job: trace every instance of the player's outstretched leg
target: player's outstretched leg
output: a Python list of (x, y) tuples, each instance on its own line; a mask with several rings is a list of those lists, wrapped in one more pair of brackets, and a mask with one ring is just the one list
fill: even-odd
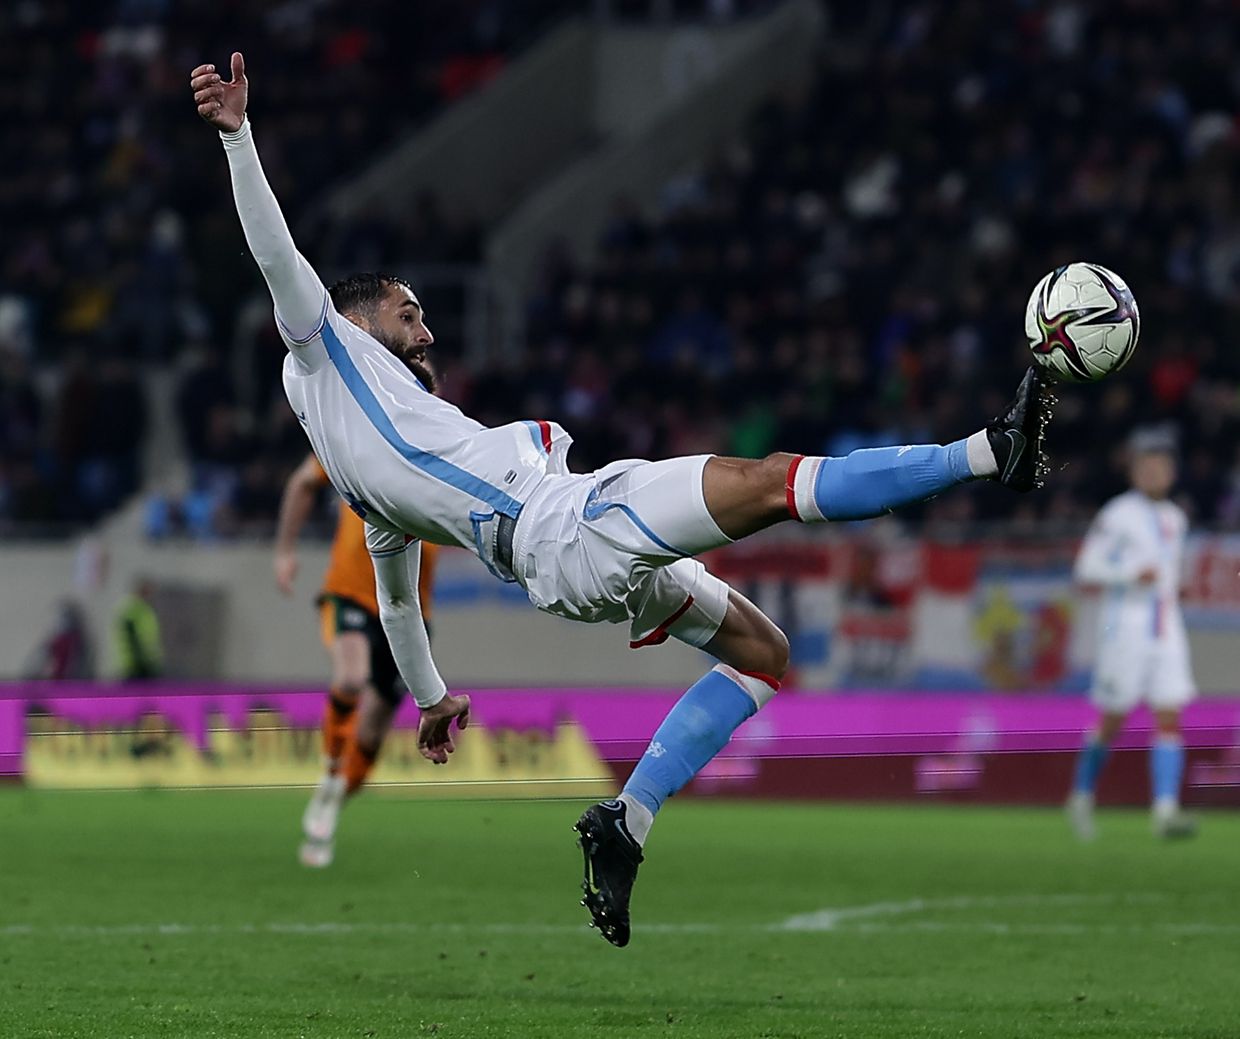
[(1035, 369), (1029, 368), (1011, 405), (984, 430), (947, 445), (915, 445), (854, 451), (844, 458), (799, 458), (793, 461), (787, 479), (788, 507), (802, 522), (868, 519), (933, 496), (958, 484), (989, 477), (1021, 493), (1040, 487), (1047, 466), (1040, 447), (1052, 407), (1049, 392)]
[(1185, 762), (1185, 754), (1179, 721), (1179, 712), (1175, 710), (1156, 710), (1157, 730), (1150, 754), (1150, 767), (1152, 798), (1152, 825), (1155, 835), (1164, 839), (1174, 839), (1195, 836), (1197, 829), (1196, 820), (1181, 809), (1179, 797)]
[[(1011, 404), (984, 429), (964, 439), (945, 445), (919, 445), (859, 450), (841, 458), (776, 454), (759, 461), (713, 457), (704, 469), (703, 490), (709, 512), (726, 539), (736, 540), (791, 517), (805, 523), (858, 520), (875, 517), (932, 497), (958, 484), (989, 478), (1022, 493), (1041, 487), (1048, 469), (1044, 448), (1045, 431), (1056, 400), (1047, 381), (1036, 368), (1028, 369)], [(692, 546), (695, 551), (712, 546)]]
[(731, 663), (720, 663), (686, 691), (662, 722), (617, 799), (590, 806), (576, 824), (584, 859), (583, 904), (591, 913), (592, 923), (612, 945), (627, 946), (630, 936), (629, 902), (645, 842), (656, 813), (667, 799), (685, 786), (728, 742), (735, 730), (776, 694), (788, 664), (788, 642), (780, 630), (744, 597), (732, 590), (723, 624), (704, 649)]

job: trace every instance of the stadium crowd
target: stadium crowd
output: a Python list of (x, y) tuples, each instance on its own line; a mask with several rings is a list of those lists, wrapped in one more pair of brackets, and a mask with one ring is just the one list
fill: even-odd
[(516, 373), (478, 373), (464, 396), (470, 409), (488, 422), (500, 419), (516, 399), (525, 412), (555, 414), (576, 434), (583, 467), (614, 457), (720, 451), (752, 456), (776, 449), (842, 454), (855, 447), (958, 437), (998, 410), (1028, 359), (1020, 323), (1029, 289), (1050, 267), (1079, 258), (1118, 269), (1134, 288), (1143, 312), (1143, 342), (1126, 376), (1095, 387), (1066, 388), (1051, 432), (1057, 471), (1046, 494), (1016, 500), (994, 488), (937, 502), (928, 511), (944, 519), (1019, 517), (1080, 526), (1106, 495), (1122, 489), (1118, 452), (1133, 425), (1167, 421), (1179, 427), (1184, 453), (1183, 493), (1198, 522), (1231, 522), (1240, 517), (1240, 466), (1235, 466), (1240, 418), (1240, 353), (1231, 348), (1240, 283), (1237, 115), (1240, 85), (1233, 66), (1236, 20), (1223, 17), (1225, 4), (1148, 1), (1122, 4), (1005, 4), (1003, 18), (992, 3), (894, 4), (877, 32), (824, 62), (815, 82), (767, 103), (743, 138), (727, 143), (701, 171), (668, 184), (661, 211), (650, 215), (620, 202), (591, 264), (555, 256), (531, 309), (528, 365)]
[[(239, 310), (254, 288), (235, 217), (228, 206), (204, 204), (228, 183), (219, 163), (206, 161), (210, 142), (185, 107), (186, 72), (208, 55), (225, 55), (241, 39), (265, 83), (253, 117), (263, 123), (265, 166), (289, 214), (306, 213), (316, 193), (357, 169), (432, 113), (494, 75), (512, 50), (573, 5), (567, 0), (422, 0), (416, 5), (363, 0), (285, 0), (275, 5), (232, 0), (109, 0), (91, 5), (65, 0), (27, 0), (0, 6), (1, 143), (11, 161), (0, 181), (0, 529), (31, 522), (46, 528), (94, 521), (139, 487), (145, 419), (137, 369), (172, 362), (186, 369), (181, 394), (185, 446), (195, 466), (195, 500), (215, 512), (223, 531), (245, 529), (256, 503), (249, 487), (258, 476), (278, 483), (292, 431), (266, 407), (245, 409), (220, 359), (234, 340)], [(473, 258), (476, 236), (449, 223), (428, 199), (377, 241), (433, 259)], [(320, 263), (341, 266), (363, 261), (357, 250), (376, 245), (376, 236), (308, 221), (298, 235)]]
[[(1240, 359), (1228, 337), (1240, 294), (1236, 30), (1224, 0), (1030, 3), (895, 3), (837, 25), (814, 79), (770, 100), (737, 139), (723, 143), (700, 169), (669, 182), (654, 213), (618, 199), (595, 257), (573, 257), (551, 242), (538, 291), (529, 302), (526, 352), (501, 370), (470, 370), (445, 350), (446, 395), (488, 424), (529, 416), (557, 418), (575, 435), (574, 467), (588, 469), (612, 458), (714, 451), (754, 456), (779, 448), (838, 454), (859, 446), (957, 438), (1001, 406), (1027, 360), (1020, 319), (1030, 287), (1049, 267), (1088, 258), (1121, 272), (1142, 306), (1143, 342), (1125, 376), (1094, 387), (1065, 388), (1052, 432), (1056, 472), (1047, 493), (1017, 500), (990, 487), (928, 505), (930, 520), (1011, 519), (1079, 525), (1121, 481), (1117, 452), (1134, 424), (1175, 423), (1184, 448), (1183, 496), (1198, 523), (1240, 520)], [(187, 358), (178, 407), (201, 495), (194, 517), (160, 515), (154, 529), (223, 534), (270, 528), (282, 476), (306, 447), (280, 395), (273, 335), (257, 408), (244, 415), (216, 344), (233, 342), (239, 299), (256, 291), (250, 266), (235, 262), (240, 235), (229, 207), (198, 205), (222, 163), (190, 169), (174, 160), (185, 138), (202, 130), (184, 117), (183, 71), (200, 53), (226, 51), (222, 5), (268, 35), (264, 66), (264, 158), (286, 211), (296, 215), (312, 193), (369, 157), (452, 93), (432, 77), (423, 91), (391, 92), (391, 77), (405, 68), (373, 25), (360, 29), (349, 13), (369, 6), (290, 2), (277, 8), (332, 27), (310, 53), (306, 35), (242, 4), (177, 3), (131, 0), (132, 40), (105, 42), (80, 24), (51, 24), (73, 5), (42, 0), (43, 25), (0, 35), (0, 48), (28, 48), (43, 75), (6, 98), (26, 119), (1, 131), (34, 159), (0, 188), (0, 215), (14, 231), (0, 247), (0, 518), (40, 519), (66, 499), (96, 515), (134, 485), (143, 421), (131, 366), (150, 359)], [(427, 198), (404, 226), (297, 229), (307, 253), (324, 267), (475, 256), (477, 235), (448, 221)], [(461, 36), (430, 34), (435, 54), (502, 55), (504, 47), (478, 31), (480, 4), (443, 4), (446, 19), (469, 8)], [(80, 114), (78, 135), (39, 124), (33, 95)], [(41, 398), (28, 359), (60, 358), (59, 398)], [(66, 37), (84, 60), (66, 84), (54, 49)], [(29, 490), (30, 472), (51, 471), (74, 495)], [(305, 148), (323, 134), (325, 109), (348, 147)], [(82, 407), (66, 399), (75, 378), (92, 384)]]

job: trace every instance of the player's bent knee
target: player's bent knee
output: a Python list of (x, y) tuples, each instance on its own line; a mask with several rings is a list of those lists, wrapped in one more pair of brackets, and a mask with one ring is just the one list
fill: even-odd
[(788, 640), (782, 631), (768, 621), (769, 630), (749, 633), (743, 641), (730, 647), (731, 651), (720, 657), (723, 661), (741, 672), (763, 676), (770, 679), (777, 685), (788, 672), (790, 661), (790, 652)]
[(757, 463), (760, 492), (766, 506), (773, 513), (783, 515), (787, 510), (787, 484), (789, 469), (796, 456), (785, 452), (778, 452), (767, 455)]
[(714, 459), (726, 469), (734, 483), (732, 488), (748, 502), (761, 504), (765, 512), (782, 515), (786, 512), (786, 484), (789, 467), (796, 456), (786, 453), (774, 453), (760, 459)]
[(333, 682), (333, 693), (341, 699), (356, 704), (369, 683), (368, 677), (363, 675), (340, 674)]
[(790, 661), (790, 649), (788, 639), (781, 629), (759, 609), (735, 589), (730, 589), (727, 615), (718, 632), (703, 648), (724, 663), (738, 671), (766, 676), (777, 685), (787, 673)]
[(747, 651), (753, 655), (753, 664), (746, 669), (765, 674), (778, 681), (783, 679), (790, 667), (790, 645), (786, 634), (763, 612), (745, 600), (747, 621), (750, 629)]
[(790, 662), (790, 648), (787, 638), (781, 630), (771, 624), (771, 630), (752, 640), (745, 650), (744, 670), (768, 676), (776, 681), (782, 681), (788, 670)]
[(780, 629), (772, 624), (772, 635), (769, 648), (771, 655), (770, 666), (768, 672), (772, 677), (781, 680), (785, 677), (790, 666), (790, 643), (785, 633)]

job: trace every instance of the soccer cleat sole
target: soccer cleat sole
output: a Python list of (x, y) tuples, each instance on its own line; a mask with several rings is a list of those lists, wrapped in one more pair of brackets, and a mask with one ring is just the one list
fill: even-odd
[(1032, 472), (1022, 478), (1012, 479), (1012, 474), (1005, 471), (999, 479), (1004, 486), (1019, 493), (1026, 493), (1043, 488), (1051, 470), (1050, 461), (1045, 449), (1045, 440), (1047, 428), (1053, 416), (1053, 412), (1058, 400), (1050, 382), (1039, 375), (1035, 398), (1031, 405), (1037, 409), (1037, 430), (1032, 436), (1037, 446), (1037, 453), (1033, 461)]
[(1038, 437), (1039, 447), (1033, 479), (1033, 489), (1042, 489), (1050, 472), (1050, 460), (1044, 449), (1047, 428), (1053, 415), (1053, 411), (1059, 400), (1048, 381), (1043, 380), (1038, 392), (1039, 400), (1039, 424)]
[(606, 941), (616, 947), (624, 947), (629, 943), (630, 935), (628, 927), (621, 928), (619, 922), (609, 919), (609, 910), (602, 894), (593, 884), (592, 857), (599, 847), (598, 840), (600, 835), (593, 829), (592, 821), (583, 816), (573, 827), (578, 836), (577, 842), (583, 853), (583, 896), (579, 903), (591, 913), (590, 928), (597, 929)]

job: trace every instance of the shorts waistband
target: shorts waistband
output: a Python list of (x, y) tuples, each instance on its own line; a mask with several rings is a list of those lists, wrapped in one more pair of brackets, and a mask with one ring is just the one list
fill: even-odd
[(505, 515), (500, 515), (497, 521), (495, 555), (496, 563), (515, 579), (516, 571), (514, 564), (514, 539), (517, 523), (515, 518)]

